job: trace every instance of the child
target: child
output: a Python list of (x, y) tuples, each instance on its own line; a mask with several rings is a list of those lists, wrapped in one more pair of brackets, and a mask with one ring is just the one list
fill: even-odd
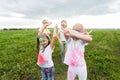
[(67, 45), (67, 50), (65, 56), (64, 63), (68, 65), (67, 80), (74, 80), (75, 76), (78, 75), (79, 80), (87, 80), (87, 72), (86, 63), (84, 57), (85, 48), (84, 50), (86, 43), (90, 43), (88, 42), (92, 41), (92, 39), (90, 35), (89, 36), (89, 32), (84, 32), (84, 28), (82, 24), (78, 23), (74, 25), (72, 29), (67, 29), (64, 31), (65, 37), (66, 35)]
[(61, 28), (59, 30), (57, 38), (58, 38), (60, 44), (61, 52), (60, 51), (62, 62), (64, 61), (64, 55), (66, 48), (66, 40), (63, 32), (67, 27), (67, 22), (64, 20), (62, 20), (61, 23)]
[(37, 37), (37, 47), (38, 59), (37, 64), (41, 69), (42, 76), (42, 80), (54, 80), (54, 64), (52, 59), (52, 55), (54, 47), (54, 44), (57, 37), (56, 36), (56, 32), (57, 24), (54, 28), (54, 30), (52, 39), (50, 42), (50, 38), (44, 33), (43, 33), (45, 29), (46, 29), (49, 24), (50, 23), (46, 23), (41, 29), (39, 32), (38, 36)]
[[(49, 26), (53, 23), (52, 22), (48, 22), (50, 21), (44, 19), (42, 22), (43, 26)], [(48, 36), (50, 37), (51, 33), (49, 30), (49, 29), (46, 28), (43, 32), (44, 33)], [(39, 33), (41, 29), (39, 29), (38, 35)]]

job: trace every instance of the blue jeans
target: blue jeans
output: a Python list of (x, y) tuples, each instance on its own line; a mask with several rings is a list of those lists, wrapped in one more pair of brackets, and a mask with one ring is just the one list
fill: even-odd
[(54, 80), (54, 69), (55, 71), (54, 67), (49, 67), (51, 68), (40, 68), (42, 69), (41, 74), (42, 72), (42, 79), (40, 80)]

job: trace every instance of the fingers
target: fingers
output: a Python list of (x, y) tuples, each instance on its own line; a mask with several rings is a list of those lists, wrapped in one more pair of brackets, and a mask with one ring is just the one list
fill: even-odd
[(46, 27), (52, 24), (52, 22), (49, 22), (45, 23), (45, 25)]
[(83, 34), (89, 35), (93, 30), (88, 31), (90, 32), (84, 32)]
[(56, 23), (55, 26), (56, 30), (58, 27), (58, 25)]
[(89, 32), (83, 32), (83, 34), (89, 35)]
[(93, 30), (90, 30), (89, 33), (90, 34)]
[(56, 37), (57, 37), (57, 32), (56, 34), (58, 26), (57, 23), (54, 27), (54, 29), (53, 36)]

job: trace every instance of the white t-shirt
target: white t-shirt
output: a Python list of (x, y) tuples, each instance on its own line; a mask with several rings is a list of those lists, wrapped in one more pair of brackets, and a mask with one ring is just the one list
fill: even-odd
[(64, 33), (63, 33), (61, 28), (59, 28), (60, 36), (60, 41), (65, 41), (66, 43), (66, 37), (65, 39)]
[(86, 43), (81, 40), (74, 41), (71, 37), (67, 40), (67, 50), (65, 56), (64, 63), (70, 66), (82, 66), (86, 65), (86, 63), (84, 57), (84, 53), (85, 49), (84, 48), (86, 44)]
[(43, 53), (41, 50), (39, 54), (42, 54), (43, 56), (47, 61), (45, 64), (41, 65), (39, 66), (45, 68), (47, 67), (51, 67), (55, 65), (54, 64), (52, 58), (53, 48), (52, 50), (49, 44), (44, 51)]

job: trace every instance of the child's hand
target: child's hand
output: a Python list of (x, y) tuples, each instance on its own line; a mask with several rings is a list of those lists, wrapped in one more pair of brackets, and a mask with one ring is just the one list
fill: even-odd
[(63, 32), (65, 34), (69, 33), (69, 29), (64, 29)]
[(47, 22), (43, 25), (46, 27), (52, 24), (52, 22)]
[(53, 37), (57, 37), (57, 32), (56, 32), (58, 27), (57, 23), (54, 27)]
[(83, 34), (89, 35), (89, 32), (83, 32)]
[(56, 23), (55, 27), (57, 31), (58, 28), (58, 25)]
[(90, 30), (89, 33), (90, 34), (93, 30)]
[(89, 32), (83, 32), (83, 34), (89, 35), (92, 31), (91, 29)]

